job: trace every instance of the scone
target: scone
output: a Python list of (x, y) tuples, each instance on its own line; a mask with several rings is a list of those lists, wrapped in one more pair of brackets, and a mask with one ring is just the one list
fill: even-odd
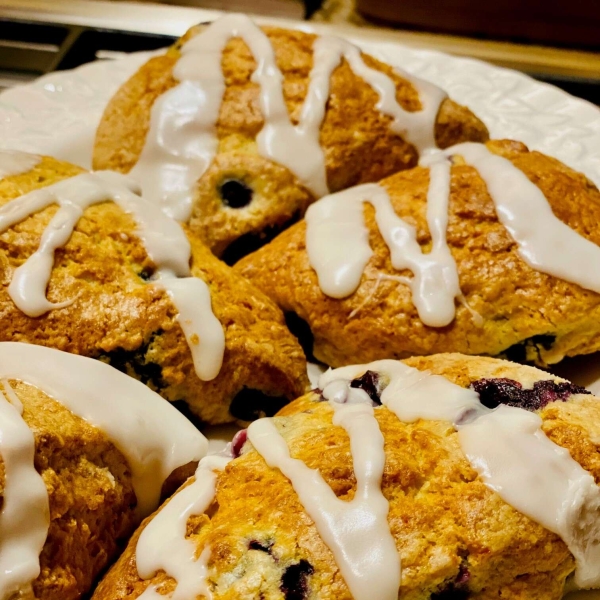
[(600, 261), (600, 192), (587, 178), (554, 159), (528, 149), (521, 143), (503, 140), (479, 144), (462, 144), (423, 159), (420, 167), (388, 177), (377, 185), (358, 186), (312, 204), (304, 220), (234, 267), (278, 303), (304, 335), (309, 353), (330, 366), (445, 352), (499, 356), (545, 366), (569, 356), (600, 350), (600, 277), (593, 265)]
[(179, 402), (206, 423), (221, 423), (275, 413), (284, 403), (306, 390), (305, 359), (300, 347), (285, 325), (282, 313), (270, 300), (216, 258), (196, 237), (139, 195), (134, 185), (123, 175), (109, 172), (85, 173), (77, 167), (52, 159), (7, 152), (0, 154), (0, 266), (0, 340), (35, 343), (102, 360), (139, 379), (171, 402)]
[(206, 439), (184, 416), (141, 383), (98, 361), (35, 345), (0, 342), (0, 600), (76, 600), (89, 593), (95, 580), (109, 565), (141, 519), (157, 508), (161, 498), (175, 490), (194, 470), (207, 449)]
[(286, 406), (276, 417), (257, 420), (234, 439), (231, 458), (211, 456), (202, 460), (194, 478), (138, 529), (125, 552), (97, 588), (92, 600), (175, 599), (356, 600), (433, 600), (450, 599), (559, 600), (566, 585), (600, 588), (600, 453), (600, 403), (584, 389), (535, 369), (492, 358), (444, 354), (401, 361), (387, 360), (329, 371), (321, 376), (318, 389)]
[(333, 37), (271, 27), (260, 28), (244, 15), (228, 15), (209, 25), (194, 27), (164, 55), (150, 59), (117, 93), (107, 107), (98, 129), (94, 152), (94, 168), (130, 172), (141, 184), (145, 195), (162, 204), (173, 216), (185, 222), (218, 255), (231, 264), (302, 216), (308, 205), (319, 197), (361, 183), (373, 181), (417, 164), (419, 154), (435, 146), (444, 148), (461, 141), (485, 141), (488, 135), (485, 125), (466, 108), (450, 100), (443, 91), (362, 53), (350, 43)]

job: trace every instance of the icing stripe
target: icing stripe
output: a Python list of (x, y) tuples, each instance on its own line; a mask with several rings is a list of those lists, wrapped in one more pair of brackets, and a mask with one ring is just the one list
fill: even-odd
[(41, 157), (33, 154), (12, 150), (0, 150), (0, 179), (28, 172), (37, 166), (41, 161)]
[(188, 221), (191, 215), (196, 183), (209, 166), (218, 150), (216, 125), (226, 87), (221, 65), (222, 53), (229, 39), (239, 37), (247, 44), (258, 65), (251, 79), (260, 86), (259, 104), (265, 122), (256, 140), (261, 155), (288, 168), (316, 198), (328, 193), (324, 153), (320, 143), (320, 130), (329, 96), (331, 75), (344, 57), (353, 71), (373, 88), (379, 96), (378, 109), (393, 119), (391, 129), (413, 143), (420, 152), (435, 147), (435, 122), (439, 108), (446, 95), (439, 88), (401, 72), (421, 94), (422, 110), (414, 112), (405, 111), (397, 101), (395, 84), (389, 76), (368, 67), (364, 62), (360, 50), (345, 40), (330, 36), (318, 37), (314, 43), (313, 66), (309, 78), (308, 90), (298, 125), (292, 125), (283, 93), (283, 76), (277, 65), (274, 49), (267, 35), (247, 16), (231, 14), (215, 21), (183, 45), (180, 58), (173, 69), (173, 75), (180, 83), (157, 99), (152, 108), (148, 136), (138, 161), (130, 173), (142, 184), (145, 195), (164, 208), (168, 214), (181, 221)]
[(306, 247), (311, 267), (316, 271), (321, 289), (326, 295), (336, 298), (344, 298), (355, 292), (359, 285), (365, 268), (372, 255), (372, 250), (369, 244), (369, 232), (364, 222), (363, 204), (368, 201), (375, 209), (377, 226), (390, 251), (392, 266), (398, 270), (409, 269), (414, 277), (406, 280), (421, 319), (425, 324), (436, 327), (448, 325), (455, 317), (455, 298), (460, 295), (457, 267), (446, 241), (447, 216), (450, 179), (450, 163), (445, 160), (434, 164), (430, 171), (429, 203), (427, 217), (432, 239), (432, 250), (425, 254), (418, 242), (416, 229), (397, 215), (386, 190), (378, 184), (365, 184), (326, 197), (310, 206), (306, 214)]
[[(2, 496), (2, 509), (0, 513), (0, 600), (29, 594), (33, 597), (31, 582), (40, 575), (39, 555), (45, 543), (50, 519), (49, 512), (48, 494), (43, 480), (34, 467), (35, 442), (33, 434), (22, 417), (23, 405), (10, 403), (6, 398), (16, 396), (12, 390), (5, 395), (0, 390), (0, 453), (4, 467), (4, 488)], [(35, 368), (35, 363), (29, 367)], [(6, 386), (5, 379), (2, 386)]]
[(495, 206), (498, 218), (518, 245), (518, 254), (531, 268), (600, 293), (600, 274), (589, 266), (600, 263), (600, 247), (582, 236), (555, 216), (549, 203), (540, 189), (519, 169), (509, 160), (493, 153), (483, 144), (465, 143), (451, 147), (443, 152), (447, 155), (461, 155), (467, 163), (475, 168), (485, 183)]
[(210, 550), (207, 546), (198, 558), (195, 543), (186, 538), (187, 524), (190, 517), (203, 514), (210, 506), (215, 496), (217, 476), (214, 470), (223, 470), (231, 458), (218, 455), (202, 458), (197, 469), (194, 482), (177, 493), (148, 524), (141, 534), (136, 547), (136, 557), (138, 573), (142, 579), (150, 579), (159, 571), (163, 571), (176, 580), (177, 584), (175, 591), (167, 595), (160, 595), (154, 585), (150, 585), (139, 598), (146, 600), (154, 600), (158, 598), (167, 598), (173, 600), (187, 600), (202, 595), (210, 600), (212, 596), (206, 580), (210, 555)]
[(165, 289), (179, 313), (177, 319), (183, 331), (192, 355), (195, 371), (201, 380), (209, 381), (215, 378), (219, 373), (222, 365), (225, 348), (225, 338), (222, 325), (212, 311), (210, 291), (205, 282), (196, 277), (175, 278), (165, 277), (158, 280), (157, 285)]
[(591, 475), (576, 462), (565, 449), (555, 444), (542, 432), (540, 416), (522, 409), (504, 406), (491, 410), (482, 405), (474, 391), (457, 386), (443, 377), (422, 372), (391, 359), (329, 371), (320, 377), (319, 386), (326, 398), (329, 393), (340, 394), (341, 383), (346, 385), (348, 397), (358, 399), (362, 391), (350, 387), (351, 381), (369, 370), (381, 373), (388, 382), (381, 394), (381, 402), (402, 421), (411, 422), (421, 419), (451, 421), (458, 431), (458, 439), (469, 463), (479, 473), (484, 484), (515, 509), (561, 537), (576, 560), (575, 582), (581, 588), (600, 587), (600, 490)]
[(400, 560), (387, 521), (388, 503), (381, 491), (381, 481), (385, 460), (383, 449), (383, 438), (371, 406), (365, 404), (339, 405), (334, 401), (334, 423), (343, 427), (349, 433), (355, 475), (357, 482), (356, 493), (351, 501), (340, 500), (318, 472), (310, 468), (298, 459), (291, 458), (287, 445), (271, 419), (261, 419), (252, 423), (248, 429), (248, 439), (270, 467), (279, 469), (290, 481), (306, 512), (310, 516), (323, 540), (332, 552), (342, 575), (355, 600), (367, 600), (374, 597), (383, 600), (393, 600), (397, 599), (400, 580)]
[(184, 417), (167, 402), (140, 382), (99, 361), (41, 346), (3, 341), (0, 345), (0, 372), (4, 378), (21, 380), (35, 386), (77, 415), (103, 431), (124, 456), (130, 467), (140, 515), (149, 514), (158, 503), (163, 482), (178, 467), (199, 459), (205, 454), (208, 443), (202, 434)]
[(47, 490), (34, 465), (35, 444), (33, 434), (21, 416), (23, 407), (7, 379), (21, 380), (37, 387), (73, 413), (103, 431), (128, 462), (138, 505), (138, 517), (145, 517), (157, 506), (164, 481), (177, 468), (202, 458), (208, 447), (208, 441), (187, 419), (155, 393), (136, 380), (98, 361), (40, 346), (3, 341), (0, 345), (0, 376), (6, 395), (0, 393), (0, 450), (5, 472), (5, 483), (0, 521), (0, 600), (9, 599), (18, 591), (24, 593), (31, 589), (31, 583), (40, 573), (39, 556), (46, 539), (50, 520)]
[(514, 407), (500, 406), (494, 411), (459, 429), (459, 442), (469, 461), (487, 486), (494, 491), (508, 504), (534, 521), (561, 537), (576, 560), (575, 584), (581, 588), (600, 587), (600, 490), (591, 475), (572, 459), (568, 451), (550, 441), (542, 431), (542, 419), (537, 415)]
[(364, 222), (363, 205), (366, 201), (375, 208), (377, 227), (390, 251), (392, 265), (396, 270), (408, 269), (414, 274), (412, 279), (397, 278), (399, 282), (409, 285), (421, 321), (428, 326), (442, 327), (451, 323), (455, 316), (455, 299), (462, 301), (471, 310), (461, 293), (457, 266), (448, 246), (447, 237), (451, 166), (448, 157), (461, 154), (467, 163), (474, 167), (486, 184), (499, 219), (517, 244), (519, 255), (531, 268), (600, 293), (600, 276), (589, 265), (600, 262), (600, 248), (560, 221), (553, 213), (550, 205), (540, 189), (506, 158), (493, 154), (484, 144), (464, 143), (421, 159), (421, 165), (429, 167), (430, 179), (427, 198), (427, 221), (432, 240), (431, 252), (424, 253), (417, 240), (415, 228), (397, 215), (385, 189), (377, 184), (361, 185), (323, 198), (309, 207), (306, 216), (306, 248), (311, 267), (316, 271), (320, 287), (324, 294), (334, 298), (344, 298), (353, 294), (359, 286), (366, 267), (372, 255), (369, 243), (369, 232)]
[(78, 222), (88, 207), (109, 200), (114, 202), (134, 219), (138, 227), (138, 233), (150, 257), (157, 267), (156, 278), (160, 287), (166, 289), (180, 314), (180, 323), (188, 342), (198, 377), (203, 380), (211, 380), (217, 376), (221, 367), (225, 346), (224, 331), (212, 312), (210, 292), (205, 282), (200, 279), (190, 277), (190, 245), (180, 225), (165, 215), (160, 209), (137, 194), (138, 189), (131, 179), (110, 171), (82, 174), (34, 191), (15, 199), (0, 207), (0, 233), (38, 212), (56, 203), (60, 207), (42, 235), (38, 250), (15, 270), (7, 292), (17, 307), (30, 317), (38, 317), (50, 310), (68, 306), (73, 300), (56, 304), (47, 301), (46, 292), (54, 262), (55, 251), (67, 244)]

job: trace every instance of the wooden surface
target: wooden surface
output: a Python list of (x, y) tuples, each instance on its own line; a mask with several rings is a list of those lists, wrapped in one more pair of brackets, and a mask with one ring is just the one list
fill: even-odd
[[(352, 0), (326, 0), (322, 10), (315, 14), (309, 25), (318, 33), (333, 33), (340, 36), (361, 38), (376, 41), (395, 42), (418, 48), (426, 48), (463, 56), (469, 56), (518, 70), (542, 74), (557, 75), (595, 80), (600, 79), (600, 53), (561, 49), (541, 46), (489, 41), (463, 37), (365, 26), (365, 21), (355, 14)], [(75, 24), (84, 23), (94, 27), (103, 27), (111, 29), (138, 30), (167, 35), (181, 35), (192, 24), (213, 19), (219, 15), (217, 11), (153, 4), (134, 3), (125, 1), (113, 2), (89, 0), (0, 0), (0, 15), (23, 19), (34, 17), (42, 21), (63, 21)], [(271, 23), (283, 26), (298, 26), (300, 22), (264, 17), (257, 20), (262, 23)]]
[(429, 30), (459, 34), (481, 35), (532, 42), (594, 48), (600, 49), (600, 0), (496, 0), (492, 2), (479, 0), (357, 0), (357, 9), (363, 16), (392, 24), (415, 26)]

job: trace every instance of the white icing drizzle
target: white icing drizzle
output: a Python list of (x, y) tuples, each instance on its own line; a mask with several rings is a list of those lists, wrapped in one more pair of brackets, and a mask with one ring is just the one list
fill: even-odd
[(41, 162), (41, 157), (36, 155), (14, 150), (0, 150), (0, 179), (15, 175), (25, 173), (31, 170)]
[[(22, 417), (23, 407), (17, 397), (17, 404), (7, 399), (17, 395), (13, 391), (9, 392), (5, 386), (6, 396), (0, 391), (0, 453), (4, 467), (4, 486), (2, 508), (0, 512), (0, 599), (4, 600), (25, 594), (32, 593), (31, 582), (38, 577), (40, 572), (39, 555), (45, 542), (50, 519), (49, 512), (48, 494), (43, 480), (34, 467), (35, 440), (32, 432)], [(28, 368), (35, 368), (34, 364)]]
[(485, 183), (495, 206), (498, 219), (517, 243), (519, 256), (532, 268), (555, 277), (577, 284), (584, 288), (600, 293), (600, 274), (589, 266), (600, 262), (600, 247), (588, 240), (557, 218), (542, 191), (519, 169), (510, 160), (492, 153), (484, 144), (462, 143), (445, 150), (444, 155), (461, 155), (467, 163), (475, 168)]
[(600, 293), (600, 275), (588, 266), (600, 261), (600, 248), (566, 225), (556, 217), (542, 191), (508, 160), (489, 151), (484, 144), (465, 143), (422, 158), (421, 165), (429, 167), (430, 180), (427, 199), (427, 221), (432, 240), (431, 251), (424, 254), (417, 240), (415, 229), (396, 214), (386, 189), (377, 184), (361, 185), (323, 198), (309, 207), (306, 216), (306, 244), (309, 262), (317, 274), (320, 288), (327, 295), (334, 298), (344, 298), (354, 293), (360, 284), (366, 266), (372, 255), (369, 239), (369, 232), (364, 223), (363, 204), (368, 201), (375, 209), (377, 226), (390, 251), (392, 264), (395, 269), (409, 269), (414, 278), (400, 280), (410, 286), (414, 303), (422, 323), (434, 327), (442, 327), (451, 323), (455, 315), (455, 299), (459, 300), (474, 317), (474, 322), (480, 326), (483, 320), (468, 304), (461, 292), (457, 266), (447, 243), (448, 212), (450, 192), (451, 155), (462, 155), (466, 162), (475, 168), (486, 184), (499, 219), (517, 244), (519, 256), (532, 268)]
[[(2, 511), (0, 515), (0, 600), (11, 598), (15, 590), (26, 591), (40, 572), (39, 555), (46, 539), (49, 523), (48, 495), (42, 479), (34, 467), (34, 437), (21, 415), (22, 405), (6, 380), (11, 379), (21, 380), (37, 387), (73, 413), (103, 431), (128, 462), (138, 503), (138, 517), (146, 516), (157, 506), (164, 481), (177, 468), (203, 457), (207, 449), (207, 440), (186, 418), (145, 385), (99, 361), (41, 346), (3, 341), (0, 345), (0, 375), (6, 395), (0, 393), (0, 452), (5, 468), (5, 485)], [(13, 399), (11, 405), (5, 398)]]
[(581, 589), (600, 587), (600, 490), (591, 475), (572, 459), (568, 451), (549, 440), (542, 430), (542, 419), (537, 415), (518, 408), (502, 406), (459, 429), (460, 444), (470, 462), (487, 486), (497, 492), (504, 501), (520, 512), (561, 537), (576, 560), (575, 584)]
[(38, 317), (50, 310), (65, 307), (73, 300), (55, 304), (47, 300), (46, 291), (53, 267), (55, 251), (66, 245), (85, 210), (92, 205), (107, 201), (113, 201), (134, 218), (138, 227), (138, 233), (150, 257), (157, 266), (157, 284), (167, 290), (180, 314), (179, 321), (186, 336), (198, 377), (209, 381), (218, 375), (222, 362), (225, 344), (224, 331), (212, 311), (210, 293), (205, 281), (190, 277), (190, 245), (180, 225), (165, 215), (157, 206), (138, 195), (138, 189), (131, 179), (110, 171), (82, 174), (34, 191), (15, 199), (0, 207), (0, 233), (38, 212), (54, 204), (60, 207), (43, 233), (38, 250), (15, 270), (8, 291), (15, 305), (28, 316)]
[(214, 470), (223, 470), (231, 458), (223, 455), (205, 456), (200, 462), (195, 475), (195, 481), (177, 493), (158, 513), (148, 524), (141, 534), (136, 547), (136, 557), (138, 573), (142, 579), (150, 579), (160, 570), (176, 580), (176, 589), (168, 595), (159, 595), (156, 586), (150, 585), (139, 598), (145, 600), (153, 600), (160, 598), (174, 600), (188, 600), (202, 595), (209, 600), (212, 596), (207, 580), (210, 548), (206, 546), (198, 559), (195, 543), (186, 538), (187, 524), (190, 517), (203, 514), (210, 506), (215, 496), (217, 476)]
[(0, 342), (0, 370), (4, 378), (22, 380), (37, 387), (75, 414), (102, 430), (129, 462), (140, 514), (145, 515), (152, 511), (159, 499), (163, 482), (178, 467), (201, 458), (206, 452), (207, 442), (203, 435), (183, 416), (154, 392), (138, 381), (99, 361), (41, 346), (12, 342)]
[(230, 39), (240, 37), (246, 44), (258, 63), (251, 79), (260, 86), (259, 102), (265, 124), (257, 137), (258, 150), (261, 155), (287, 167), (316, 198), (328, 193), (324, 153), (320, 143), (320, 130), (329, 96), (331, 75), (344, 57), (353, 71), (372, 87), (380, 97), (376, 108), (393, 119), (391, 130), (402, 135), (421, 152), (435, 147), (435, 119), (446, 93), (431, 84), (402, 73), (420, 93), (422, 110), (413, 112), (405, 111), (397, 101), (395, 84), (389, 76), (366, 66), (359, 49), (348, 42), (332, 36), (319, 37), (314, 43), (313, 68), (310, 74), (308, 90), (298, 125), (292, 125), (283, 94), (283, 76), (277, 65), (274, 49), (267, 35), (245, 15), (230, 14), (214, 22), (182, 46), (180, 58), (173, 70), (173, 75), (180, 83), (157, 99), (152, 108), (149, 131), (141, 154), (131, 173), (142, 184), (145, 195), (162, 206), (168, 214), (181, 221), (189, 221), (197, 181), (207, 169), (218, 150), (216, 125), (226, 87), (221, 64), (223, 50)]
[(428, 195), (427, 220), (432, 239), (431, 251), (425, 254), (417, 240), (415, 228), (397, 215), (386, 190), (378, 184), (365, 184), (326, 197), (310, 206), (306, 214), (306, 244), (309, 262), (317, 274), (321, 289), (326, 295), (336, 298), (343, 298), (353, 294), (360, 284), (365, 267), (372, 255), (372, 250), (369, 244), (369, 232), (364, 222), (363, 204), (368, 201), (375, 209), (377, 226), (390, 251), (393, 268), (400, 270), (407, 269), (413, 273), (413, 278), (407, 281), (420, 318), (425, 324), (436, 327), (448, 325), (455, 317), (455, 298), (461, 295), (456, 263), (447, 245), (448, 202), (450, 185), (450, 163), (446, 159), (434, 162), (430, 170), (430, 183)]
[(402, 421), (411, 422), (421, 419), (450, 421), (458, 431), (459, 442), (470, 464), (480, 475), (485, 485), (497, 493), (509, 505), (561, 537), (576, 560), (575, 583), (581, 588), (600, 587), (600, 490), (591, 475), (572, 459), (568, 451), (552, 442), (542, 431), (541, 417), (522, 409), (503, 406), (491, 410), (482, 405), (474, 391), (457, 386), (443, 377), (419, 371), (393, 360), (383, 360), (364, 365), (351, 366), (324, 373), (318, 383), (324, 394), (347, 395), (365, 394), (362, 390), (350, 388), (351, 381), (369, 370), (379, 373), (384, 386), (380, 401)]
[(0, 382), (4, 390), (4, 393), (7, 399), (18, 411), (22, 415), (24, 409), (22, 404), (16, 393), (12, 387), (7, 379), (1, 379)]
[[(435, 123), (441, 104), (447, 95), (442, 89), (429, 82), (418, 78), (396, 67), (394, 69), (402, 78), (408, 80), (418, 92), (422, 108), (418, 111), (407, 111), (397, 102), (397, 89), (393, 80), (383, 72), (368, 67), (364, 61), (360, 49), (346, 40), (332, 36), (322, 36), (314, 43), (314, 62), (316, 67), (311, 74), (311, 88), (315, 74), (328, 75), (314, 84), (315, 92), (319, 92), (311, 106), (305, 106), (303, 113), (309, 110), (317, 110), (317, 102), (321, 103), (319, 109), (321, 116), (318, 124), (319, 128), (325, 112), (325, 105), (329, 95), (329, 85), (331, 73), (340, 64), (342, 57), (346, 60), (353, 72), (373, 88), (380, 97), (375, 108), (393, 119), (390, 127), (392, 131), (402, 136), (422, 154), (433, 151), (437, 146), (435, 139)], [(319, 61), (323, 63), (322, 67), (317, 66)]]
[(346, 429), (350, 438), (354, 471), (357, 482), (356, 493), (351, 501), (340, 500), (318, 472), (297, 459), (291, 458), (287, 445), (271, 419), (261, 419), (252, 423), (248, 429), (248, 439), (270, 467), (279, 469), (290, 481), (304, 508), (314, 523), (323, 540), (332, 552), (342, 575), (355, 600), (366, 600), (374, 597), (383, 600), (397, 599), (400, 582), (400, 559), (387, 520), (389, 505), (381, 491), (381, 482), (385, 461), (383, 438), (368, 398), (350, 402), (348, 397), (332, 394), (331, 401), (335, 411), (333, 423)]
[(225, 348), (225, 338), (222, 325), (212, 311), (210, 291), (206, 283), (199, 278), (195, 277), (176, 278), (167, 276), (159, 279), (157, 285), (165, 289), (179, 312), (177, 319), (183, 331), (192, 355), (196, 374), (201, 380), (209, 381), (215, 378), (219, 373), (222, 365)]

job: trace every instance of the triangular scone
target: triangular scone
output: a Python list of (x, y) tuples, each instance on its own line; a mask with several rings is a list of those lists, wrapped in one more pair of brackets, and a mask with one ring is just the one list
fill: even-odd
[[(335, 38), (273, 27), (259, 28), (242, 15), (230, 15), (209, 26), (194, 27), (164, 55), (150, 59), (113, 97), (98, 128), (94, 153), (94, 168), (138, 173), (141, 185), (146, 180), (158, 200), (168, 192), (168, 185), (162, 190), (158, 172), (168, 161), (177, 166), (163, 178), (172, 184), (188, 168), (181, 156), (190, 155), (196, 175), (172, 195), (191, 195), (193, 207), (178, 212), (214, 253), (231, 263), (298, 218), (315, 198), (356, 184), (376, 180), (417, 164), (419, 151), (437, 145), (443, 148), (462, 141), (484, 141), (488, 135), (485, 126), (471, 111), (447, 98), (443, 91), (357, 51), (350, 43)], [(307, 100), (311, 83), (324, 96)], [(268, 101), (260, 91), (269, 87)], [(236, 34), (254, 46), (253, 52)], [(316, 63), (313, 55), (319, 47)], [(265, 119), (265, 110), (273, 114)]]
[[(0, 340), (5, 341), (26, 341), (102, 360), (137, 378), (168, 399), (186, 405), (200, 419), (211, 424), (250, 419), (275, 411), (306, 388), (305, 361), (301, 348), (285, 326), (282, 314), (273, 302), (222, 263), (189, 231), (183, 232), (178, 224), (126, 187), (124, 176), (114, 173), (87, 174), (75, 166), (46, 157), (37, 159), (32, 167), (0, 179), (0, 263)], [(81, 213), (67, 202), (60, 205), (66, 221), (74, 215), (76, 224), (73, 234), (50, 255), (49, 283), (44, 296), (44, 279), (39, 270), (41, 250), (49, 245), (42, 236), (54, 235), (62, 227), (55, 203), (42, 210), (27, 210), (25, 219), (13, 219), (10, 210), (37, 199), (41, 190), (64, 199), (70, 195), (76, 204), (95, 185), (98, 189), (96, 201)], [(182, 291), (181, 304), (173, 301), (161, 282), (179, 284), (184, 280), (193, 287)], [(126, 213), (114, 200), (116, 196), (139, 205), (138, 215)], [(157, 261), (163, 260), (164, 268), (152, 260), (144, 236), (157, 248)], [(2, 154), (0, 164), (9, 164), (10, 156)], [(153, 281), (163, 271), (168, 280)], [(177, 255), (174, 239), (184, 250)], [(179, 268), (178, 279), (170, 271)], [(172, 262), (183, 255), (179, 265)], [(15, 155), (23, 163), (24, 155)]]
[[(471, 354), (504, 355), (512, 359), (544, 365), (555, 363), (566, 357), (600, 350), (600, 281), (594, 266), (600, 258), (600, 192), (587, 178), (554, 159), (527, 149), (521, 142), (495, 141), (484, 144), (460, 145), (430, 159), (430, 165), (395, 174), (374, 186), (343, 192), (344, 196), (326, 198), (311, 206), (306, 220), (286, 231), (268, 245), (239, 262), (234, 268), (275, 300), (285, 312), (294, 313), (308, 324), (314, 338), (314, 357), (332, 366), (381, 359), (455, 351)], [(311, 227), (314, 234), (312, 260), (307, 249)], [(450, 182), (449, 203), (443, 181)], [(432, 228), (437, 241), (432, 254)], [(378, 203), (379, 223), (372, 203)], [(365, 200), (363, 212), (356, 204)]]
[(141, 383), (98, 361), (40, 346), (0, 341), (0, 591), (0, 599), (15, 599), (75, 600), (88, 596), (94, 583), (116, 557), (141, 520), (152, 512), (192, 474), (208, 447), (207, 440), (180, 412)]
[[(187, 598), (249, 598), (347, 600), (434, 600), (450, 598), (523, 600), (528, 599), (560, 600), (568, 577), (591, 588), (600, 586), (600, 520), (599, 401), (583, 389), (533, 368), (495, 359), (448, 354), (407, 360), (405, 364), (389, 360), (330, 371), (321, 376), (318, 389), (286, 406), (275, 418), (256, 421), (233, 441), (233, 457), (201, 461), (197, 475), (136, 531), (123, 555), (97, 588), (93, 600), (126, 600), (169, 597), (176, 589)], [(198, 503), (184, 516), (176, 506), (189, 506), (194, 499)], [(184, 561), (191, 551), (197, 562)], [(548, 529), (539, 522), (548, 518)]]

